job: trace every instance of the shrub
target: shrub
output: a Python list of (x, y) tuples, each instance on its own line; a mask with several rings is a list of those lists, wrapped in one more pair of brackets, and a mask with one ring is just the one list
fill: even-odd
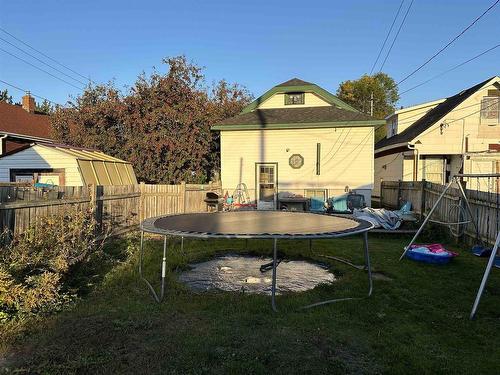
[(58, 213), (38, 218), (24, 233), (7, 236), (11, 239), (0, 248), (0, 321), (19, 315), (48, 312), (60, 309), (75, 297), (75, 292), (66, 287), (65, 283), (74, 264), (87, 262), (88, 256), (101, 250), (103, 241), (96, 238), (96, 223), (90, 210), (83, 210), (77, 207), (66, 207)]

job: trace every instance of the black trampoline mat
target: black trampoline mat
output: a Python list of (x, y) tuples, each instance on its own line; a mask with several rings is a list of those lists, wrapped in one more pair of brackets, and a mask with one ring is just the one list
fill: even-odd
[(143, 229), (152, 232), (160, 232), (177, 235), (187, 234), (207, 236), (254, 236), (258, 237), (265, 236), (314, 236), (331, 234), (331, 235), (354, 232), (362, 232), (371, 229), (372, 225), (366, 221), (330, 215), (310, 213), (273, 211), (242, 211), (238, 212), (202, 213), (174, 215), (146, 220), (143, 224), (149, 221), (149, 225), (143, 225)]

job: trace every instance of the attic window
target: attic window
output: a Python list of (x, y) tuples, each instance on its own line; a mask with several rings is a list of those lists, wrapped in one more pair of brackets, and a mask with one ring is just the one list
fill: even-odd
[(299, 93), (289, 93), (285, 94), (285, 105), (303, 105), (304, 103), (304, 93), (303, 93), (297, 92)]
[(495, 120), (500, 121), (500, 97), (495, 97), (489, 96), (483, 98), (481, 102), (481, 118), (488, 120)]

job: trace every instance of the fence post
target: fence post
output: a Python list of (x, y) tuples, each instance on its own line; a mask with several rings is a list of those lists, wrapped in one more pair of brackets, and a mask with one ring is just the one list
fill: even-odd
[(183, 180), (180, 184), (180, 195), (179, 193), (180, 200), (180, 204), (179, 202), (181, 213), (185, 213), (186, 212), (186, 208), (185, 204), (186, 200), (186, 182), (184, 181)]
[(144, 203), (145, 199), (145, 184), (144, 182), (140, 182), (139, 187), (140, 194), (139, 201), (139, 218), (140, 224), (144, 219), (145, 215), (144, 211), (145, 211)]
[(402, 193), (402, 180), (398, 180), (398, 191), (397, 196), (396, 209), (399, 209), (401, 207)]
[(426, 202), (426, 180), (424, 179), (422, 179), (421, 184), (421, 201), (420, 214), (422, 218), (425, 212)]

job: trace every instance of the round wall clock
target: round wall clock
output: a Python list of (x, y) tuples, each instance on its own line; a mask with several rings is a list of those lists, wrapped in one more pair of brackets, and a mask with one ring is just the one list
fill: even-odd
[(304, 162), (304, 158), (299, 154), (292, 154), (289, 159), (289, 164), (292, 168), (297, 169), (301, 168), (303, 166)]

